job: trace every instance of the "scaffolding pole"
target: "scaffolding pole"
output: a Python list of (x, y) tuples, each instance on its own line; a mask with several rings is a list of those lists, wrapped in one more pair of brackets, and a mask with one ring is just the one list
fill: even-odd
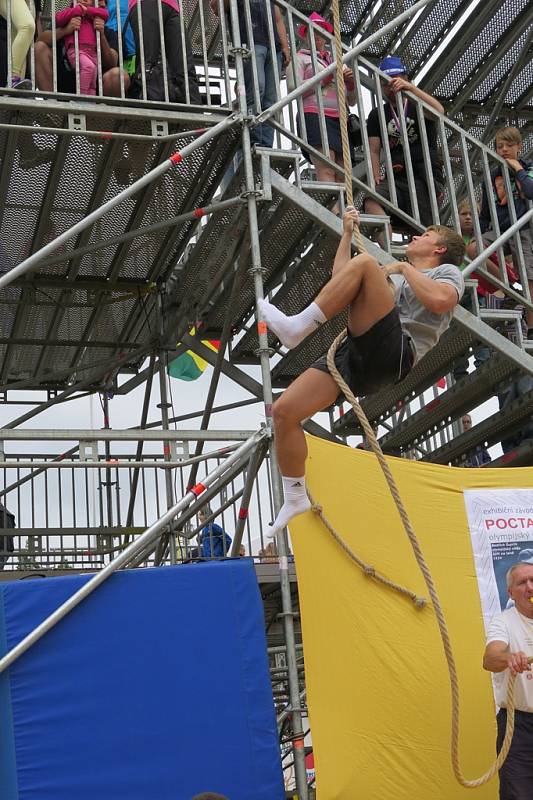
[[(161, 412), (162, 430), (169, 431), (169, 409), (171, 405), (168, 396), (167, 376), (168, 356), (167, 351), (163, 348), (159, 352), (158, 366), (160, 394), (160, 402), (158, 406)], [(171, 508), (174, 504), (173, 474), (168, 468), (165, 472), (165, 485), (167, 508)], [(168, 536), (170, 551), (170, 559), (172, 564), (176, 564), (176, 540), (174, 530), (174, 524), (170, 523)], [(176, 445), (165, 439), (163, 443), (163, 455), (165, 461), (173, 461), (172, 450)], [(160, 334), (163, 330), (163, 295), (161, 291), (158, 296), (158, 306)], [(161, 537), (156, 551), (156, 564), (160, 563), (166, 537)]]
[[(277, 537), (278, 546), (283, 625), (287, 654), (289, 694), (292, 710), (293, 734), (293, 751), (296, 784), (299, 800), (308, 800), (307, 780), (303, 742), (302, 716), (299, 693), (299, 677), (296, 660), (294, 625), (294, 616), (288, 569), (288, 542), (287, 531), (283, 530)], [(265, 415), (268, 430), (272, 431), (272, 407), (273, 399), (267, 330), (266, 323), (260, 317), (257, 307), (258, 300), (264, 298), (263, 275), (259, 237), (257, 202), (258, 193), (256, 189), (252, 158), (249, 124), (243, 124), (242, 143), (246, 187), (245, 196), (247, 200), (250, 233), (251, 263), (250, 271), (253, 281), (256, 304), (256, 313)], [(244, 74), (243, 53), (241, 43), (237, 0), (230, 0), (231, 21), (236, 63), (238, 94), (241, 115), (244, 120), (248, 119)], [(274, 450), (271, 449), (270, 465), (274, 506), (277, 513), (282, 504), (282, 486)]]
[[(151, 354), (150, 358), (148, 375), (146, 383), (140, 423), (140, 428), (145, 430), (147, 422), (153, 381), (155, 365), (155, 354)], [(132, 526), (140, 471), (136, 468), (133, 473), (130, 486), (130, 496), (126, 519), (126, 527)], [(135, 460), (140, 462), (144, 447), (142, 439), (137, 445)], [(128, 544), (130, 536), (126, 536), (124, 543)]]

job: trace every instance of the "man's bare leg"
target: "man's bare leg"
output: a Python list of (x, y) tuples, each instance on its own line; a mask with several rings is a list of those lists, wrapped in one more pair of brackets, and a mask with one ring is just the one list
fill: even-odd
[(37, 87), (42, 91), (53, 91), (53, 56), (51, 47), (43, 41), (37, 41), (34, 48), (35, 62), (35, 70)]
[(304, 512), (310, 508), (305, 486), (305, 461), (307, 457), (307, 446), (304, 433), (300, 425), (303, 420), (330, 406), (338, 396), (339, 390), (333, 378), (325, 372), (310, 368), (297, 378), (274, 405), (273, 410), (276, 450), (279, 467), (283, 477), (284, 503), (274, 522), (268, 535), (274, 537), (276, 533), (284, 528), (293, 517)]
[[(305, 436), (301, 427), (301, 421), (328, 407), (337, 398), (339, 391), (336, 383), (330, 375), (311, 367), (297, 379), (274, 405), (273, 410), (276, 450), (280, 469), (283, 477), (285, 501), (273, 525), (269, 535), (273, 536), (288, 524), (293, 517), (307, 510), (310, 505), (305, 490), (305, 462), (307, 455)], [(384, 272), (373, 258), (363, 255), (353, 259), (340, 269), (317, 297), (317, 304), (323, 308), (325, 316), (329, 318), (344, 308), (347, 295), (355, 293), (349, 309), (348, 328), (355, 337), (364, 334), (393, 309), (394, 303)]]
[[(106, 71), (102, 76), (103, 84), (103, 95), (106, 96), (121, 97), (120, 76), (120, 67), (115, 67)], [(124, 88), (125, 94), (128, 90), (130, 85), (130, 76), (125, 72), (123, 72), (124, 84)]]
[[(264, 300), (259, 300), (259, 308), (269, 328), (273, 331), (283, 344), (291, 349), (295, 347), (321, 324), (335, 316), (355, 301), (365, 283), (372, 287), (364, 293), (365, 304), (371, 299), (368, 308), (357, 302), (357, 314), (362, 314), (360, 323), (356, 324), (356, 330), (350, 329), (354, 335), (359, 335), (369, 328), (391, 310), (393, 303), (384, 272), (375, 259), (367, 254), (361, 254), (349, 260), (345, 265), (340, 267), (336, 273), (323, 288), (313, 303), (297, 315), (288, 316), (271, 304)], [(371, 296), (377, 291), (376, 297)]]

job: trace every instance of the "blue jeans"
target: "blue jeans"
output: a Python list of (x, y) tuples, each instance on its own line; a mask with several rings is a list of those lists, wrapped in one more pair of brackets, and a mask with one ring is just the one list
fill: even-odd
[[(275, 103), (277, 99), (277, 88), (272, 56), (270, 48), (261, 44), (254, 44), (254, 55), (257, 72), (258, 84), (261, 112)], [(244, 72), (247, 106), (249, 113), (258, 114), (256, 107), (252, 65), (250, 58), (244, 62)], [(261, 146), (272, 147), (274, 139), (274, 128), (268, 124), (260, 124), (251, 130), (251, 141)], [(279, 51), (276, 55), (279, 76), (281, 72), (282, 55)]]

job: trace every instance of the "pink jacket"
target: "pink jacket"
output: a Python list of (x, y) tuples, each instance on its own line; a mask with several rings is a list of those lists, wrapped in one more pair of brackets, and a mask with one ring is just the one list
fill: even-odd
[[(339, 118), (339, 112), (336, 88), (336, 77), (334, 73), (326, 78), (320, 84), (321, 88), (324, 112), (325, 116)], [(310, 51), (303, 48), (296, 53), (296, 72), (299, 85), (315, 75), (314, 67)], [(303, 94), (303, 107), (304, 113), (319, 113), (315, 87)], [(317, 53), (317, 72), (324, 70), (332, 63), (332, 57), (329, 51)], [(353, 81), (345, 82), (346, 96), (347, 102), (349, 92), (353, 91)]]
[[(65, 27), (73, 17), (81, 17), (82, 21), (81, 26), (78, 32), (78, 40), (80, 45), (89, 45), (96, 46), (96, 32), (93, 25), (94, 18), (99, 17), (106, 21), (109, 17), (108, 9), (91, 6), (84, 8), (78, 5), (63, 10), (56, 13), (56, 25), (59, 27)], [(74, 46), (75, 37), (73, 33), (64, 37), (65, 46), (67, 49)]]

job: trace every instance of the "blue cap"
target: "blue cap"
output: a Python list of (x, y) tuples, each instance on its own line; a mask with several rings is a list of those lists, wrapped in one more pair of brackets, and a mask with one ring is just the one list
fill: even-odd
[(379, 67), (379, 70), (392, 77), (399, 75), (405, 74), (407, 73), (407, 69), (398, 56), (386, 56), (382, 61)]

